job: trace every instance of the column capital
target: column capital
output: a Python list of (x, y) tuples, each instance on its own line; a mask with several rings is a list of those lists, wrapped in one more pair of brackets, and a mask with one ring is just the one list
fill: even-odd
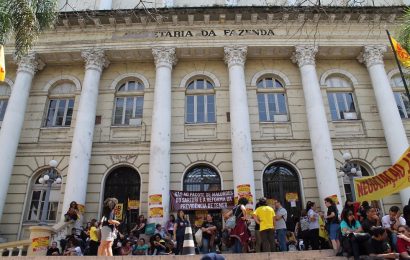
[(295, 45), (295, 50), (292, 55), (291, 59), (293, 63), (295, 63), (300, 67), (304, 66), (305, 65), (314, 65), (315, 67), (315, 56), (318, 51), (318, 46), (312, 45), (297, 45), (296, 47)]
[(85, 61), (85, 68), (86, 70), (90, 69), (95, 70), (102, 72), (103, 69), (108, 67), (109, 65), (109, 61), (105, 55), (105, 51), (101, 49), (95, 48), (91, 49), (88, 49), (81, 52), (81, 56)]
[(170, 67), (171, 69), (174, 64), (175, 66), (177, 62), (176, 53), (176, 49), (172, 47), (155, 47), (153, 48), (152, 49), (152, 53), (154, 58), (155, 64), (157, 68), (163, 66)]
[(384, 65), (383, 56), (383, 55), (387, 50), (387, 49), (386, 45), (368, 45), (364, 46), (362, 51), (357, 58), (359, 62), (365, 64), (367, 68), (369, 68), (374, 65), (379, 64)]
[(247, 46), (226, 46), (228, 47), (224, 47), (224, 54), (225, 63), (228, 64), (228, 68), (229, 67), (233, 65), (237, 65), (244, 66), (245, 62), (246, 62), (247, 50)]
[(14, 58), (15, 62), (18, 66), (17, 72), (26, 72), (33, 75), (39, 70), (43, 69), (45, 65), (45, 63), (40, 59), (38, 54), (34, 52), (32, 52), (24, 56), (20, 57), (15, 56)]

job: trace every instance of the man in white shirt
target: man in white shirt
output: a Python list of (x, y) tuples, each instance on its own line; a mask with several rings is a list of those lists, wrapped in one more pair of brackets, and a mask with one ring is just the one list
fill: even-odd
[(276, 228), (280, 251), (282, 252), (287, 251), (287, 245), (286, 236), (287, 228), (286, 224), (287, 216), (287, 209), (283, 208), (280, 201), (276, 200), (275, 205), (275, 211), (276, 217), (275, 215), (276, 224), (275, 228)]
[(397, 242), (397, 231), (399, 226), (402, 225), (406, 225), (406, 223), (405, 219), (401, 216), (399, 207), (395, 206), (392, 206), (389, 211), (389, 214), (384, 216), (382, 219), (382, 226), (386, 229), (390, 239), (393, 248), (396, 248)]

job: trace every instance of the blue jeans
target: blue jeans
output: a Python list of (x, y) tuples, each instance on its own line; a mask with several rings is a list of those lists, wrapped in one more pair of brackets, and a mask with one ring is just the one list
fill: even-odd
[(287, 245), (286, 238), (287, 229), (277, 229), (277, 235), (279, 244), (279, 248), (281, 252), (288, 251), (287, 249)]
[(202, 240), (202, 253), (204, 254), (208, 254), (210, 252), (215, 252), (215, 246), (211, 247), (210, 246), (210, 239), (206, 238), (203, 237)]
[(233, 246), (232, 247), (232, 253), (242, 253), (242, 245), (239, 239), (233, 238), (234, 240), (235, 241)]

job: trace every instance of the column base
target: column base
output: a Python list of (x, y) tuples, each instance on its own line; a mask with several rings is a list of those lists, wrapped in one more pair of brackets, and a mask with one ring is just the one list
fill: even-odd
[(33, 226), (29, 228), (30, 232), (30, 236), (31, 244), (29, 247), (27, 252), (27, 256), (45, 256), (49, 245), (51, 240), (51, 237), (55, 230), (51, 227), (45, 226)]

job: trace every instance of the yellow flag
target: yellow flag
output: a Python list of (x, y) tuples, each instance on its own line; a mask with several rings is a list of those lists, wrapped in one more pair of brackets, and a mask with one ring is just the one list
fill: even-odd
[(5, 72), (6, 74), (5, 63), (4, 48), (1, 44), (0, 47), (0, 81), (4, 81), (5, 79)]
[(409, 67), (410, 67), (410, 54), (395, 40), (392, 36), (391, 38), (395, 52), (396, 52), (398, 58), (404, 66)]

